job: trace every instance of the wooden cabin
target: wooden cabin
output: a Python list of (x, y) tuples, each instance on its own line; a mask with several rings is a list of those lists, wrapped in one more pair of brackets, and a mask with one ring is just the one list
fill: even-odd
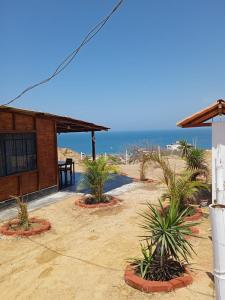
[(59, 187), (58, 160), (57, 151), (57, 133), (78, 132), (91, 132), (92, 142), (92, 151), (93, 159), (95, 159), (95, 131), (109, 130), (109, 128), (91, 123), (66, 117), (46, 113), (24, 110), (11, 107), (1, 106), (0, 109), (0, 203), (11, 198), (15, 195), (23, 196), (27, 199), (36, 198), (57, 191)]

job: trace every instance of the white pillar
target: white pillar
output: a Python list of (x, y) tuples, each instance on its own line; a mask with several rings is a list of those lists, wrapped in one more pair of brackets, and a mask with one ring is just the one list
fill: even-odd
[(224, 170), (223, 166), (220, 162), (216, 164), (216, 191), (217, 197), (216, 199), (218, 204), (225, 204), (224, 193)]
[(213, 204), (216, 200), (218, 204), (219, 203), (223, 203), (224, 200), (222, 200), (223, 195), (225, 195), (224, 191), (225, 169), (225, 122), (214, 122), (216, 123), (212, 123), (212, 202)]
[(216, 291), (216, 299), (219, 300), (224, 300), (225, 298), (225, 205), (216, 205), (212, 204), (209, 208), (210, 209), (210, 213), (212, 229), (213, 254), (214, 268), (214, 276)]

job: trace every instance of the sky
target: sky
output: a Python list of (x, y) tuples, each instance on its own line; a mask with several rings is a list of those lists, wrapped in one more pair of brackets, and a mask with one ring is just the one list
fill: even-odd
[[(95, 38), (79, 54), (69, 67), (52, 81), (29, 92), (12, 105), (18, 107), (43, 111), (70, 116), (110, 127), (114, 130), (131, 130), (173, 129), (179, 120), (207, 106), (219, 98), (225, 98), (225, 1), (199, 0), (125, 0), (123, 5)], [(26, 87), (47, 77), (57, 66), (81, 41), (87, 32), (115, 6), (116, 0), (19, 0), (0, 0), (0, 105), (14, 97)]]

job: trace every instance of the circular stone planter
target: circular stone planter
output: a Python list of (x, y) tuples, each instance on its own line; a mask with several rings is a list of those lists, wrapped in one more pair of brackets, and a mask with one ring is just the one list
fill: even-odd
[(1, 234), (11, 236), (29, 236), (36, 235), (49, 230), (51, 228), (51, 224), (47, 220), (39, 219), (35, 217), (33, 217), (28, 220), (32, 223), (35, 223), (40, 225), (34, 228), (30, 228), (29, 230), (14, 230), (10, 229), (10, 225), (15, 225), (19, 224), (19, 220), (17, 219), (12, 220), (6, 223), (2, 226), (1, 225), (0, 232)]
[(189, 285), (193, 282), (193, 278), (187, 270), (186, 271), (183, 276), (172, 279), (168, 281), (154, 281), (146, 280), (136, 275), (135, 272), (134, 268), (130, 265), (128, 265), (125, 271), (124, 278), (125, 282), (130, 286), (143, 292), (149, 293), (156, 292), (169, 292), (178, 288), (180, 288), (185, 287)]
[(90, 204), (86, 204), (85, 201), (88, 197), (89, 196), (84, 196), (75, 200), (75, 205), (76, 205), (83, 208), (94, 208), (109, 207), (113, 206), (117, 204), (119, 200), (116, 198), (112, 196), (109, 197), (111, 198), (109, 202), (105, 202)]
[(185, 217), (185, 221), (196, 221), (201, 219), (203, 214), (201, 208), (195, 208), (195, 213), (194, 215)]

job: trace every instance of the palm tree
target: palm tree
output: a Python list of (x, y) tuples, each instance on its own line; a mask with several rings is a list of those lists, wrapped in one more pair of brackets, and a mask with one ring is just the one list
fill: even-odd
[(191, 170), (186, 171), (180, 175), (177, 175), (175, 171), (171, 167), (167, 159), (166, 159), (156, 152), (151, 154), (151, 160), (158, 165), (157, 166), (161, 168), (163, 173), (163, 177), (162, 182), (167, 185), (167, 190), (161, 197), (162, 201), (163, 200), (167, 199), (174, 202), (178, 206), (179, 211), (183, 211), (187, 207), (187, 203), (192, 200), (194, 196), (199, 190), (204, 189), (208, 190), (208, 186), (201, 182), (194, 180), (193, 179), (197, 171)]
[(107, 181), (111, 178), (112, 178), (113, 174), (117, 173), (115, 166), (109, 164), (107, 159), (103, 157), (100, 157), (95, 160), (90, 160), (86, 157), (83, 162), (85, 167), (85, 171), (82, 180), (81, 184), (86, 187), (89, 188), (93, 197), (95, 202), (99, 203), (100, 202), (104, 202), (105, 198), (103, 194), (104, 192), (104, 186)]
[(180, 211), (182, 211), (186, 209), (189, 203), (193, 200), (195, 195), (201, 190), (209, 190), (208, 186), (205, 184), (199, 181), (193, 180), (193, 172), (188, 171), (190, 172), (185, 171), (184, 173), (179, 176), (173, 175), (170, 181), (169, 185), (167, 185), (167, 190), (161, 197), (162, 201), (167, 199), (171, 201), (172, 199), (176, 200), (178, 206)]
[(182, 158), (183, 158), (187, 157), (192, 147), (187, 141), (188, 140), (180, 140), (179, 143), (179, 149), (181, 150), (181, 154)]
[(141, 148), (137, 146), (138, 147), (134, 147), (131, 151), (130, 162), (133, 163), (139, 162), (140, 163), (139, 172), (140, 176), (140, 180), (142, 181), (146, 180), (146, 172), (150, 162), (149, 155), (152, 151), (152, 149), (146, 149), (148, 150), (141, 149)]

